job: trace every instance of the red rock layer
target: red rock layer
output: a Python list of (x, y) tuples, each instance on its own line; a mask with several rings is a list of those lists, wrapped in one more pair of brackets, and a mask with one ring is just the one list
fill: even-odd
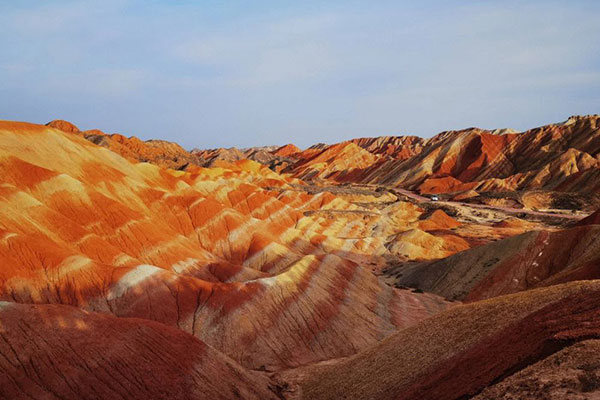
[[(397, 229), (379, 214), (374, 215), (373, 222), (366, 225), (357, 207), (329, 193), (309, 194), (293, 190), (288, 184), (295, 181), (251, 160), (242, 160), (214, 168), (190, 167), (187, 172), (161, 168), (147, 163), (133, 163), (74, 134), (32, 124), (0, 122), (0, 236), (0, 300), (37, 304), (58, 303), (118, 316), (151, 320), (186, 331), (251, 369), (276, 369), (350, 355), (395, 332), (450, 306), (438, 296), (394, 290), (380, 281), (363, 265), (386, 252), (385, 241), (389, 231)], [(334, 219), (308, 213), (330, 209), (346, 216)]]
[(73, 307), (58, 305), (25, 305), (0, 301), (0, 397), (6, 399), (235, 399), (278, 399), (268, 379), (259, 373), (247, 371), (228, 358), (194, 337), (179, 330), (154, 322), (140, 319), (120, 318), (104, 314), (84, 312)]
[(438, 400), (468, 398), (477, 394), (489, 385), (500, 381), (575, 342), (600, 337), (600, 282), (572, 283), (497, 298), (454, 308), (398, 333), (367, 350), (352, 357), (323, 365), (312, 366), (285, 373), (279, 378), (296, 384), (289, 398), (320, 399), (342, 398), (351, 399), (434, 399)]
[(445, 259), (413, 265), (403, 268), (395, 269), (391, 274), (400, 274), (396, 282), (400, 285), (420, 288), (422, 290), (438, 294), (447, 298), (469, 301), (475, 301), (543, 286), (553, 285), (570, 281), (600, 279), (600, 225), (584, 225), (554, 232), (542, 231), (533, 231), (458, 253)]
[(143, 141), (133, 136), (128, 138), (119, 134), (106, 134), (99, 130), (80, 131), (75, 125), (69, 122), (61, 120), (53, 120), (46, 125), (69, 133), (79, 135), (96, 144), (107, 148), (115, 152), (128, 159), (143, 162), (149, 162), (166, 168), (179, 169), (184, 169), (189, 165), (199, 164), (197, 158), (175, 143), (161, 140), (155, 140)]
[(277, 156), (287, 157), (293, 155), (293, 154), (301, 152), (301, 149), (296, 146), (293, 144), (289, 144), (282, 146), (273, 151), (272, 153)]
[(578, 222), (578, 225), (600, 225), (600, 210), (598, 210), (587, 217)]
[[(580, 117), (572, 117), (564, 123), (544, 126), (521, 133), (490, 131), (473, 128), (457, 131), (443, 132), (428, 140), (411, 137), (387, 137), (358, 139), (329, 146), (325, 145), (314, 146), (293, 156), (299, 160), (284, 170), (299, 177), (328, 179), (340, 182), (371, 183), (392, 185), (417, 190), (423, 193), (441, 193), (471, 191), (507, 191), (539, 189), (575, 192), (591, 192), (600, 190), (600, 142), (599, 115)], [(336, 165), (347, 164), (342, 173)], [(348, 142), (356, 147), (347, 147)]]

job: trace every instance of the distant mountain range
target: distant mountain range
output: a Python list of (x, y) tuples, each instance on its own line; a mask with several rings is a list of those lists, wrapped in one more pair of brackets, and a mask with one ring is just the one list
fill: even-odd
[[(494, 198), (527, 207), (564, 208), (575, 207), (600, 207), (600, 196), (593, 195), (600, 192), (600, 116), (594, 115), (569, 117), (564, 123), (548, 125), (518, 133), (508, 129), (488, 131), (477, 128), (443, 132), (429, 139), (412, 136), (390, 136), (356, 139), (331, 145), (317, 144), (303, 151), (291, 144), (281, 147), (271, 146), (242, 149), (235, 148), (186, 151), (175, 143), (153, 140), (143, 142), (134, 137), (129, 138), (116, 134), (108, 135), (96, 130), (80, 132), (74, 125), (64, 121), (52, 121), (47, 125), (80, 135), (129, 159), (154, 163), (160, 166), (184, 170), (191, 166), (207, 167), (225, 165), (229, 162), (246, 159), (261, 163), (276, 171), (304, 180), (319, 182), (372, 184), (409, 189), (422, 194), (446, 194), (452, 198), (488, 203)], [(556, 192), (556, 196), (546, 196), (535, 191)]]

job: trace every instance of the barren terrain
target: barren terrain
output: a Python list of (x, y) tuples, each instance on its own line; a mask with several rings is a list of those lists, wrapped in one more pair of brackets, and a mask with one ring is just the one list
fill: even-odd
[(81, 129), (60, 119), (44, 125), (0, 120), (0, 398), (96, 399), (115, 398), (398, 399), (591, 398), (599, 393), (597, 350), (600, 333), (600, 218), (600, 135), (597, 116), (582, 116), (520, 133), (477, 129), (443, 132), (429, 139), (410, 137), (366, 138), (302, 149), (292, 145), (242, 149), (186, 150), (175, 143)]

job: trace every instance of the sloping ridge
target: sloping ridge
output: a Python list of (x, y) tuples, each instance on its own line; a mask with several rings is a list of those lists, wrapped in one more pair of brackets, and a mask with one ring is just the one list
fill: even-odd
[(191, 334), (247, 368), (275, 370), (353, 354), (397, 331), (452, 305), (438, 296), (395, 290), (386, 285), (359, 261), (385, 250), (382, 239), (347, 235), (357, 221), (332, 225), (332, 220), (305, 215), (305, 211), (335, 207), (340, 210), (354, 208), (334, 195), (297, 193), (287, 185), (292, 181), (249, 159), (229, 164), (227, 168), (192, 168), (190, 172), (166, 169), (147, 163), (132, 163), (117, 154), (73, 134), (34, 124), (0, 122), (0, 171), (3, 177), (0, 197), (0, 300), (36, 304), (64, 304), (120, 317), (149, 319)]
[(289, 172), (302, 179), (313, 179), (317, 178), (326, 179), (330, 179), (342, 182), (347, 181), (353, 181), (354, 171), (363, 169), (372, 165), (378, 161), (379, 157), (351, 142), (344, 142), (322, 148), (313, 147), (298, 155), (299, 160), (295, 163), (287, 167), (283, 172)]
[(600, 210), (598, 210), (591, 214), (587, 217), (578, 222), (578, 225), (582, 226), (589, 225), (600, 225)]
[[(296, 162), (288, 165), (285, 171), (307, 179), (317, 177), (334, 181), (399, 186), (424, 193), (450, 193), (471, 191), (498, 192), (540, 189), (563, 192), (591, 192), (600, 190), (600, 117), (596, 115), (570, 117), (565, 123), (547, 125), (520, 133), (498, 130), (492, 131), (475, 128), (443, 132), (429, 139), (423, 139), (411, 136), (386, 136), (375, 138), (361, 138), (332, 145), (319, 145), (295, 154)], [(331, 165), (342, 164), (347, 160), (354, 160), (345, 168), (354, 168), (352, 173), (333, 172)], [(349, 142), (372, 156), (368, 156), (353, 150), (354, 155), (338, 151)]]
[(584, 225), (558, 231), (532, 231), (461, 252), (440, 260), (409, 265), (388, 271), (389, 275), (394, 276), (397, 285), (413, 287), (451, 299), (467, 301), (476, 301), (492, 297), (575, 280), (600, 279), (600, 225)]
[(568, 346), (579, 341), (600, 337), (600, 281), (570, 283), (501, 297), (453, 308), (396, 334), (355, 356), (335, 362), (303, 368), (283, 373), (279, 378), (291, 382), (298, 398), (315, 400), (336, 398), (355, 399), (465, 399), (477, 394), (488, 385), (496, 383)]
[(28, 305), (0, 301), (0, 397), (8, 399), (221, 399), (279, 399), (267, 376), (246, 370), (198, 339), (177, 329), (147, 320), (116, 317), (104, 314), (87, 312), (63, 305)]
[(61, 120), (53, 120), (45, 125), (65, 132), (80, 136), (96, 144), (107, 148), (128, 159), (143, 162), (150, 162), (165, 168), (178, 169), (184, 169), (189, 165), (193, 165), (198, 164), (198, 159), (192, 154), (188, 152), (176, 143), (162, 140), (151, 140), (143, 141), (138, 138), (133, 136), (129, 138), (120, 134), (107, 134), (97, 129), (82, 131), (75, 125), (67, 121)]

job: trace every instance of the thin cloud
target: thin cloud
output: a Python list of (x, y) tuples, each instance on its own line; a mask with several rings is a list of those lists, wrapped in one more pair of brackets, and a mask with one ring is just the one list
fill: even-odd
[(332, 142), (358, 136), (405, 133), (429, 136), (441, 130), (470, 126), (523, 128), (566, 118), (569, 114), (598, 112), (600, 81), (600, 27), (595, 17), (600, 10), (598, 3), (586, 1), (469, 2), (451, 6), (442, 1), (353, 3), (349, 2), (281, 4), (254, 3), (252, 8), (241, 4), (149, 2), (133, 0), (80, 1), (6, 3), (0, 6), (0, 47), (0, 89), (5, 93), (0, 104), (3, 118), (44, 122), (55, 116), (70, 119), (83, 127), (125, 132), (147, 138), (157, 137), (178, 141), (187, 147), (248, 146), (286, 143), (292, 140), (303, 146), (316, 142)]

